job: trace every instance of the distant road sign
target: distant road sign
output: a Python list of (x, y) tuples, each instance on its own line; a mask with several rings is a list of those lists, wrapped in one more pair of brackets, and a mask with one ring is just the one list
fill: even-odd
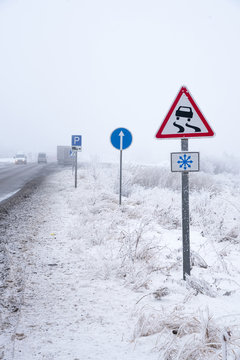
[(70, 149), (69, 154), (70, 157), (74, 157), (76, 152), (75, 150)]
[(116, 149), (120, 150), (124, 150), (130, 146), (132, 142), (132, 135), (130, 131), (125, 128), (116, 128), (112, 133), (110, 139), (112, 144)]
[(174, 172), (195, 172), (199, 171), (199, 152), (173, 152), (175, 153), (171, 153), (171, 171)]
[(74, 150), (81, 151), (82, 147), (82, 136), (80, 135), (72, 135), (72, 150)]
[(156, 135), (156, 138), (187, 138), (196, 137), (215, 136), (213, 131), (186, 87), (183, 86), (180, 90), (170, 109), (165, 118)]

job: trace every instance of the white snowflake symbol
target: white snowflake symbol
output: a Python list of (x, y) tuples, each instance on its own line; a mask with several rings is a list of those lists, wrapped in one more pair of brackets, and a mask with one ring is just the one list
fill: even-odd
[(191, 168), (191, 164), (193, 163), (193, 160), (191, 160), (191, 156), (189, 154), (188, 158), (186, 154), (182, 155), (184, 156), (179, 156), (179, 159), (181, 159), (176, 162), (178, 163), (180, 168), (182, 168), (183, 167), (185, 171), (187, 168)]

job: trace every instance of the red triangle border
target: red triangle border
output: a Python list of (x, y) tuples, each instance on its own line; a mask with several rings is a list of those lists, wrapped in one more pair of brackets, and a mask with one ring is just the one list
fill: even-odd
[[(188, 90), (185, 86), (182, 86), (177, 96), (172, 105), (165, 118), (156, 135), (156, 138), (179, 138), (200, 137), (213, 136), (215, 135), (213, 131), (205, 118), (202, 113), (199, 109), (196, 103)], [(205, 126), (207, 130), (207, 132), (197, 133), (191, 133), (171, 134), (162, 134), (163, 131), (169, 119), (176, 107), (178, 102), (180, 99), (183, 93), (185, 94), (196, 112), (201, 120)]]

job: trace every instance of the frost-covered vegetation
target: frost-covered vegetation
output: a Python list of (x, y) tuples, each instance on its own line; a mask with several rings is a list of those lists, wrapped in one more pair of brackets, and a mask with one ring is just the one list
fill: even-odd
[[(222, 335), (225, 330), (231, 333), (228, 345), (228, 359), (239, 359), (240, 333), (238, 305), (240, 298), (239, 288), (240, 284), (239, 246), (240, 234), (240, 208), (239, 167), (233, 166), (231, 162), (206, 161), (202, 166), (203, 172), (190, 174), (191, 265), (191, 276), (186, 283), (182, 279), (181, 209), (181, 174), (172, 174), (167, 167), (130, 165), (124, 167), (123, 184), (123, 206), (118, 208), (118, 168), (103, 170), (99, 167), (97, 177), (93, 176), (92, 184), (94, 197), (90, 211), (92, 216), (89, 220), (89, 226), (93, 229), (91, 243), (97, 247), (95, 257), (101, 260), (95, 276), (106, 278), (118, 277), (124, 281), (125, 285), (140, 293), (136, 306), (136, 325), (133, 331), (134, 342), (140, 337), (156, 335), (156, 346), (154, 350), (159, 353), (159, 358), (167, 360), (183, 359), (187, 360), (212, 359), (223, 359)], [(85, 174), (86, 184), (89, 180), (86, 169)], [(105, 184), (99, 199), (99, 189)]]
[[(16, 281), (24, 272), (18, 271), (21, 266), (27, 274), (20, 285), (29, 296), (25, 307), (21, 305), (21, 317), (16, 322), (15, 334), (24, 334), (20, 342), (14, 341), (19, 360), (29, 360), (29, 347), (38, 360), (38, 348), (51, 359), (67, 359), (68, 354), (78, 358), (78, 347), (97, 360), (104, 358), (94, 349), (105, 348), (104, 356), (105, 360), (126, 358), (124, 344), (125, 339), (137, 349), (139, 345), (145, 350), (151, 347), (151, 352), (143, 352), (141, 359), (182, 360), (240, 360), (240, 327), (239, 323), (240, 281), (239, 249), (240, 231), (240, 210), (239, 171), (227, 161), (225, 169), (222, 162), (208, 161), (203, 163), (201, 173), (190, 174), (191, 276), (182, 281), (181, 198), (181, 174), (172, 174), (168, 168), (163, 166), (123, 165), (123, 191), (122, 206), (119, 206), (119, 182), (118, 165), (94, 163), (80, 167), (78, 173), (78, 189), (74, 188), (71, 170), (67, 169), (50, 177), (40, 191), (23, 204), (21, 209), (10, 215), (20, 220), (15, 229), (21, 229), (20, 233), (12, 227), (6, 234), (6, 239), (11, 239), (11, 245), (6, 246), (11, 266), (11, 277), (6, 277), (7, 296), (2, 295), (2, 304), (7, 302), (11, 295), (9, 284), (17, 289)], [(49, 311), (55, 320), (49, 329), (53, 337), (60, 337), (58, 350), (50, 350), (44, 341)], [(82, 334), (72, 346), (72, 332), (65, 332), (65, 327), (72, 329), (74, 321), (74, 334)], [(21, 302), (25, 298), (19, 289), (14, 296)], [(128, 356), (131, 360), (139, 358), (139, 351)], [(118, 352), (114, 353), (109, 337), (115, 342)], [(86, 337), (81, 331), (90, 327), (91, 331)], [(3, 313), (4, 327), (10, 317)], [(34, 216), (24, 218), (30, 209)], [(72, 308), (77, 310), (74, 314)]]

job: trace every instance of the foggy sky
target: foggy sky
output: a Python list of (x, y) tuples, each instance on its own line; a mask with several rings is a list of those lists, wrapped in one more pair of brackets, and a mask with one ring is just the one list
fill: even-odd
[(83, 151), (79, 158), (87, 160), (96, 157), (103, 161), (118, 160), (118, 152), (110, 144), (110, 133), (117, 127), (127, 127), (133, 134), (133, 145), (124, 152), (124, 160), (155, 163), (161, 160), (168, 160), (170, 151), (180, 151), (180, 140), (156, 140), (155, 135), (181, 86), (186, 85), (216, 134), (214, 138), (195, 139), (189, 140), (189, 150), (200, 151), (205, 156), (220, 155), (224, 153), (239, 155), (240, 113), (239, 89), (240, 77), (240, 52), (239, 48), (240, 22), (240, 1), (233, 0), (80, 0), (0, 0), (0, 118), (1, 122), (0, 141), (0, 155), (20, 151), (35, 153), (39, 151), (55, 154), (57, 145), (70, 145), (71, 134), (81, 134), (83, 138)]

